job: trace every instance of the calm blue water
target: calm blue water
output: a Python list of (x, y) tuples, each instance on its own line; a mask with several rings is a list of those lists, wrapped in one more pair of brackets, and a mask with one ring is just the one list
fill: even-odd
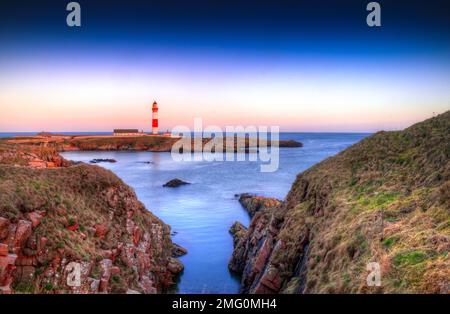
[[(147, 208), (172, 227), (176, 233), (173, 237), (173, 241), (188, 249), (189, 253), (180, 258), (186, 267), (178, 286), (178, 293), (237, 293), (239, 289), (239, 281), (230, 274), (227, 267), (232, 251), (232, 239), (228, 231), (233, 222), (238, 220), (247, 225), (249, 221), (248, 215), (233, 195), (240, 193), (247, 192), (284, 199), (298, 173), (329, 156), (333, 155), (368, 135), (366, 134), (339, 134), (283, 133), (280, 137), (284, 139), (295, 139), (304, 143), (304, 148), (280, 148), (280, 169), (272, 173), (261, 173), (258, 162), (174, 162), (169, 153), (135, 152), (67, 152), (62, 155), (68, 159), (87, 162), (95, 158), (115, 158), (117, 163), (102, 163), (101, 166), (110, 169), (136, 190), (138, 196)], [(174, 189), (162, 187), (163, 183), (177, 177), (193, 184)], [(145, 164), (148, 160), (153, 164)]]

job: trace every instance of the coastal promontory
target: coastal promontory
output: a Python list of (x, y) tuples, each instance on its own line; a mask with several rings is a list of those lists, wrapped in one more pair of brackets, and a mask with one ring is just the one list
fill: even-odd
[(173, 255), (174, 246), (170, 237), (170, 227), (148, 211), (137, 198), (134, 191), (109, 170), (93, 165), (72, 163), (62, 158), (54, 148), (7, 143), (3, 140), (0, 144), (0, 293), (161, 293), (166, 291), (174, 284), (177, 273), (182, 272), (183, 266)]
[[(440, 115), (412, 126), (402, 131), (380, 132), (364, 139), (338, 154), (319, 163), (298, 175), (284, 201), (277, 206), (268, 206), (258, 197), (247, 196), (242, 202), (253, 217), (248, 229), (235, 224), (232, 229), (236, 246), (228, 268), (242, 276), (241, 292), (248, 293), (450, 293), (450, 131), (450, 111)], [(369, 285), (371, 271), (376, 271), (381, 281)]]
[[(20, 137), (18, 136), (1, 140), (6, 143), (39, 146), (39, 145), (50, 146), (61, 152), (66, 151), (140, 151), (163, 152), (171, 152), (173, 145), (181, 138), (160, 135), (128, 136), (90, 135), (88, 136), (41, 133), (35, 136)], [(240, 151), (242, 143), (242, 149), (247, 153), (254, 151), (260, 146), (265, 146), (269, 147), (276, 144), (280, 147), (293, 148), (298, 148), (304, 146), (301, 142), (290, 140), (278, 140), (280, 141), (261, 140), (256, 143), (256, 147), (252, 147), (253, 143), (247, 138), (242, 138), (241, 142), (236, 138), (223, 138), (223, 150), (230, 150), (236, 152)], [(191, 151), (195, 151), (204, 148), (206, 144), (210, 142), (212, 138), (202, 138), (200, 148), (194, 143), (194, 139), (191, 140)]]

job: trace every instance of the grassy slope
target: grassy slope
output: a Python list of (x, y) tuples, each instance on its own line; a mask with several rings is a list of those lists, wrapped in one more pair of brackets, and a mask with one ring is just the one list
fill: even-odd
[[(278, 268), (284, 280), (282, 291), (289, 292), (403, 292), (449, 292), (450, 278), (450, 194), (450, 111), (399, 132), (380, 132), (356, 144), (339, 154), (320, 163), (299, 175), (286, 199), (285, 207), (275, 215), (284, 215), (284, 222), (277, 239), (281, 248), (272, 252), (270, 263)], [(382, 274), (382, 287), (373, 289), (366, 286), (367, 262), (380, 262)], [(304, 252), (306, 255), (305, 271), (294, 270)], [(308, 251), (305, 250), (305, 238), (308, 238)]]
[(121, 150), (134, 149), (141, 150), (164, 151), (169, 151), (177, 139), (166, 137), (139, 137), (107, 137), (72, 139), (65, 142), (82, 150)]
[[(166, 265), (172, 245), (169, 235), (169, 228), (156, 217), (146, 210), (142, 203), (138, 201), (134, 192), (116, 176), (111, 172), (100, 167), (84, 164), (65, 168), (45, 169), (34, 169), (0, 164), (0, 216), (8, 219), (12, 222), (16, 222), (20, 219), (26, 219), (26, 213), (39, 210), (45, 212), (45, 216), (38, 227), (34, 230), (34, 234), (37, 238), (46, 237), (48, 241), (46, 247), (48, 253), (39, 259), (36, 268), (36, 279), (32, 285), (25, 285), (19, 282), (14, 285), (15, 292), (43, 292), (48, 284), (39, 276), (46, 268), (56, 255), (61, 254), (70, 260), (81, 261), (101, 261), (103, 250), (110, 250), (117, 247), (119, 242), (130, 243), (130, 237), (125, 231), (125, 223), (127, 212), (131, 210), (135, 212), (132, 219), (136, 226), (145, 231), (151, 230), (153, 225), (161, 225), (164, 231), (164, 235), (161, 239), (151, 238), (152, 245), (154, 252), (150, 255), (155, 265)], [(124, 292), (129, 287), (139, 290), (135, 285), (135, 274), (128, 266), (117, 260), (116, 265), (122, 269), (121, 274), (115, 277), (112, 283), (112, 292)], [(105, 238), (96, 237), (90, 231), (97, 224), (110, 224), (110, 229)], [(78, 224), (78, 232), (69, 231), (67, 226)], [(95, 265), (92, 276), (97, 276)], [(59, 292), (64, 291), (60, 286)], [(162, 252), (156, 248), (162, 248)]]
[[(450, 175), (450, 111), (440, 116), (415, 125), (401, 132), (380, 132), (358, 143), (335, 157), (327, 159), (299, 176), (287, 198), (288, 211), (285, 225), (279, 237), (295, 248), (296, 236), (307, 228), (314, 235), (310, 246), (306, 287), (309, 292), (339, 291), (344, 292), (361, 292), (365, 290), (366, 263), (373, 261), (381, 263), (383, 278), (383, 292), (437, 292), (449, 285), (450, 209), (449, 205)], [(308, 181), (307, 196), (299, 187), (303, 186)], [(279, 259), (289, 258), (289, 249), (286, 256), (279, 255)]]

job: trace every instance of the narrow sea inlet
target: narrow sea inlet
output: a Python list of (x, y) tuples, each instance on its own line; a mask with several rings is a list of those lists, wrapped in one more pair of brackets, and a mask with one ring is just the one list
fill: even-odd
[[(205, 161), (177, 162), (172, 160), (170, 153), (97, 151), (83, 152), (66, 152), (61, 154), (67, 159), (89, 163), (92, 159), (116, 159), (116, 163), (101, 163), (100, 166), (110, 169), (128, 184), (135, 189), (138, 197), (148, 209), (172, 227), (172, 238), (174, 242), (186, 248), (189, 253), (180, 258), (186, 268), (181, 276), (175, 292), (180, 293), (239, 293), (239, 280), (228, 271), (227, 265), (232, 253), (232, 238), (228, 231), (233, 222), (237, 220), (248, 226), (249, 217), (234, 195), (242, 193), (251, 193), (283, 199), (289, 190), (297, 174), (318, 162), (337, 153), (368, 135), (351, 133), (282, 133), (279, 138), (301, 141), (305, 146), (301, 148), (280, 148), (280, 165), (278, 170), (272, 173), (261, 173), (259, 162), (209, 162)], [(163, 184), (175, 178), (192, 183), (175, 188), (164, 188)]]

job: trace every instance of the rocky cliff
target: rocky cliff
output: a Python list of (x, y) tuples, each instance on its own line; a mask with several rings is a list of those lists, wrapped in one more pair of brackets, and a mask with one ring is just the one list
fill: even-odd
[(183, 270), (183, 265), (173, 256), (175, 251), (181, 251), (171, 243), (169, 226), (150, 213), (136, 197), (135, 192), (111, 172), (100, 167), (85, 164), (73, 165), (59, 156), (56, 151), (43, 147), (31, 147), (0, 143), (0, 293), (163, 293), (174, 283), (174, 277)]
[[(335, 156), (325, 160), (299, 175), (283, 203), (275, 207), (262, 207), (255, 213), (247, 231), (243, 226), (235, 225), (231, 231), (235, 233), (235, 249), (229, 265), (230, 269), (242, 275), (242, 292), (247, 293), (450, 293), (450, 158), (450, 111), (399, 132), (379, 132), (361, 141)], [(379, 263), (381, 286), (368, 286), (366, 280), (369, 273), (367, 266), (369, 262)]]

